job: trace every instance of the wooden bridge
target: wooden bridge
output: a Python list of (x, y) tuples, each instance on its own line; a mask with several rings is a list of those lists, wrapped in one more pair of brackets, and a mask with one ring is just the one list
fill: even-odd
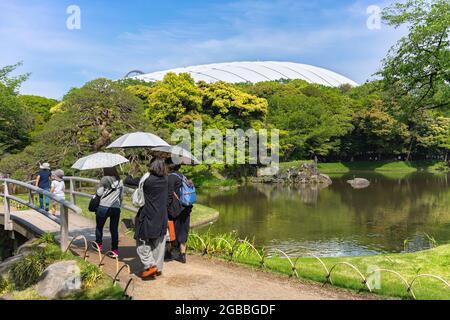
[[(64, 200), (60, 199), (50, 192), (35, 186), (33, 181), (26, 182), (5, 178), (0, 179), (3, 188), (0, 193), (0, 198), (3, 198), (3, 206), (0, 210), (0, 224), (4, 226), (4, 229), (17, 232), (28, 238), (32, 238), (47, 233), (52, 233), (56, 235), (56, 238), (60, 243), (62, 251), (66, 249), (71, 239), (82, 234), (89, 240), (94, 240), (95, 234), (95, 221), (87, 218), (82, 215), (82, 209), (76, 205), (77, 197), (91, 198), (93, 194), (89, 194), (77, 189), (75, 185), (88, 184), (94, 187), (99, 183), (99, 180), (79, 177), (65, 177), (64, 180), (69, 183), (69, 188), (68, 192), (69, 200)], [(49, 197), (50, 202), (56, 203), (59, 207), (59, 214), (55, 215), (39, 207), (35, 196)], [(28, 199), (24, 199), (10, 191), (14, 189), (19, 189), (26, 192)], [(12, 201), (29, 209), (23, 210), (14, 209), (11, 205)], [(123, 205), (122, 208), (130, 211), (137, 212), (136, 208)], [(130, 192), (134, 189), (125, 188), (125, 192)], [(105, 236), (109, 236), (108, 232)]]

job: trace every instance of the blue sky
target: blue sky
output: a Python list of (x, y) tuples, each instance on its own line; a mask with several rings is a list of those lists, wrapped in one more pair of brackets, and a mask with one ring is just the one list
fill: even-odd
[[(369, 16), (366, 11), (369, 5), (385, 6), (393, 2), (386, 0), (349, 0), (291, 1), (287, 0), (259, 1), (189, 1), (185, 0), (169, 1), (111, 1), (77, 0), (65, 1), (1, 0), (0, 5), (0, 67), (20, 61), (25, 62), (18, 72), (32, 72), (29, 79), (21, 88), (22, 93), (43, 95), (60, 99), (70, 88), (99, 77), (120, 78), (130, 70), (137, 69), (147, 72), (205, 63), (251, 60), (274, 60), (300, 62), (324, 67), (342, 74), (360, 83), (368, 79), (380, 67), (380, 61), (389, 49), (406, 32), (382, 25), (380, 30), (371, 30), (365, 25)], [(66, 10), (69, 5), (78, 5), (81, 11), (81, 30), (69, 30), (66, 26), (67, 15)]]

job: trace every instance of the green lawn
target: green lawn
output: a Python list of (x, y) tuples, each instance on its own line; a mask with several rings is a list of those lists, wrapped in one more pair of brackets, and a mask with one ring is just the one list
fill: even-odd
[[(191, 214), (191, 225), (196, 225), (201, 224), (210, 220), (218, 216), (218, 211), (214, 209), (197, 203), (194, 205), (193, 210)], [(88, 207), (89, 199), (80, 197), (76, 199), (76, 205), (82, 209), (83, 215), (89, 218), (94, 219), (95, 217), (95, 213), (89, 212)], [(136, 213), (123, 209), (121, 212), (122, 219), (134, 219)], [(128, 199), (127, 204), (131, 206), (131, 205)]]
[[(445, 281), (450, 282), (450, 244), (445, 244), (432, 249), (411, 253), (384, 254), (368, 256), (321, 258), (329, 271), (336, 265), (331, 274), (331, 280), (335, 286), (346, 288), (358, 291), (369, 291), (363, 282), (361, 276), (350, 266), (342, 263), (349, 263), (355, 266), (366, 278), (374, 269), (385, 269), (395, 271), (401, 274), (409, 285), (418, 274), (430, 274), (442, 277)], [(236, 243), (237, 238), (234, 234), (214, 235), (209, 233), (203, 234), (191, 234), (188, 243), (190, 249), (196, 251), (203, 252), (206, 244), (208, 248), (208, 253), (219, 258), (229, 260), (231, 248), (234, 247), (233, 261), (239, 263), (256, 267), (260, 267), (261, 259), (254, 249), (245, 243)], [(415, 281), (412, 289), (417, 299), (450, 299), (450, 288), (436, 279), (428, 277), (420, 277)], [(380, 288), (373, 288), (373, 292), (384, 296), (405, 299), (412, 299), (407, 290), (407, 285), (397, 276), (390, 272), (380, 271)], [(321, 263), (315, 257), (307, 257), (291, 258), (292, 263), (294, 263), (298, 274), (300, 278), (325, 283), (327, 272)], [(288, 259), (280, 252), (265, 259), (265, 269), (269, 271), (292, 276), (293, 268)], [(368, 282), (370, 282), (377, 277), (370, 277)], [(263, 255), (259, 248), (259, 255)]]
[[(326, 174), (333, 173), (346, 173), (350, 171), (364, 171), (387, 172), (410, 173), (420, 170), (424, 170), (430, 172), (441, 172), (441, 169), (446, 170), (444, 162), (440, 161), (369, 161), (357, 161), (355, 162), (341, 162), (319, 163), (318, 168), (321, 172)], [(303, 163), (310, 163), (313, 161), (305, 160), (297, 160), (299, 161), (284, 162), (280, 164), (280, 169), (285, 170), (291, 167), (300, 165)]]

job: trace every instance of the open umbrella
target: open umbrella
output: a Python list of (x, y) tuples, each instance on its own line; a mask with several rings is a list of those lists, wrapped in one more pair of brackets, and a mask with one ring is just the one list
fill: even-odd
[(117, 154), (100, 152), (81, 158), (74, 163), (72, 167), (74, 169), (82, 170), (97, 169), (112, 167), (128, 162), (129, 160), (122, 156)]
[(181, 147), (177, 146), (160, 146), (152, 148), (152, 151), (157, 151), (162, 152), (169, 153), (172, 157), (173, 162), (177, 164), (182, 164), (193, 165), (200, 164), (200, 162), (192, 153), (185, 149)]
[(135, 132), (133, 133), (129, 133), (123, 135), (107, 146), (107, 149), (112, 148), (122, 148), (143, 147), (147, 147), (149, 148), (159, 146), (169, 146), (169, 144), (165, 141), (159, 137), (151, 133), (143, 132)]

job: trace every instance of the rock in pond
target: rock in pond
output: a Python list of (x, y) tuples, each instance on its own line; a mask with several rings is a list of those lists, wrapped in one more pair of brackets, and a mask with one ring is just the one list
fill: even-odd
[(39, 295), (51, 299), (56, 299), (63, 298), (81, 291), (81, 281), (80, 270), (75, 261), (71, 260), (69, 261), (63, 261), (55, 263), (47, 267), (36, 286), (36, 290)]
[(358, 189), (365, 188), (369, 186), (370, 185), (370, 181), (366, 179), (362, 178), (355, 178), (351, 180), (347, 180), (347, 184), (348, 182), (353, 188)]

